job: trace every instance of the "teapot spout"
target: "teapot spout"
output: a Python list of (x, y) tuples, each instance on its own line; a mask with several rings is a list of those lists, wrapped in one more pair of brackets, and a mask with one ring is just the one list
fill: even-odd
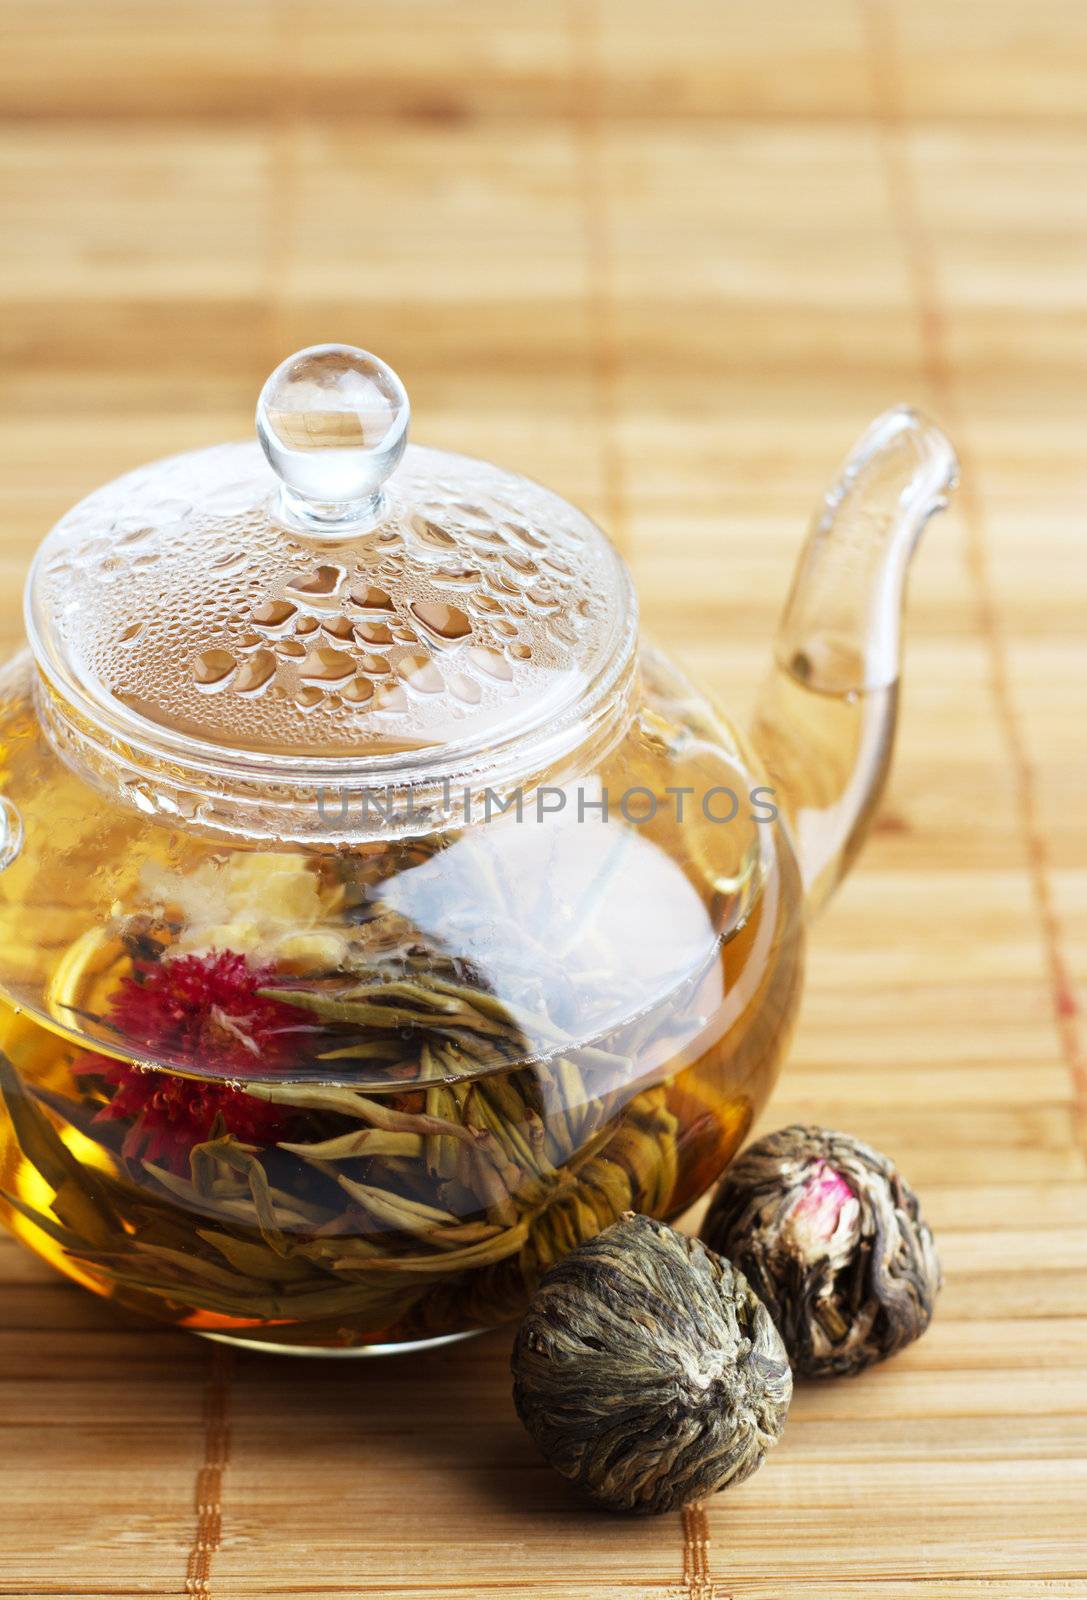
[(942, 431), (910, 409), (901, 406), (878, 418), (861, 438), (815, 514), (776, 636), (774, 669), (757, 705), (752, 736), (775, 787), (777, 801), (792, 829), (810, 909), (818, 909), (844, 876), (864, 841), (886, 781), (896, 724), (903, 606), (909, 562), (928, 519), (946, 506), (959, 477), (956, 455)]

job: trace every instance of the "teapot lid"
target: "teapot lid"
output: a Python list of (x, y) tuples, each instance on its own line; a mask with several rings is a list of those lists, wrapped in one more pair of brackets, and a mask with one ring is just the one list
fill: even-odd
[(386, 364), (360, 349), (329, 343), (304, 350), (283, 361), (266, 382), (257, 406), (258, 443), (225, 444), (146, 465), (96, 490), (61, 519), (38, 551), (27, 587), (28, 631), (50, 701), (65, 706), (65, 737), (103, 739), (214, 774), (240, 767), (248, 778), (370, 777), (377, 781), (407, 770), (435, 779), (486, 767), (499, 751), (519, 750), (518, 767), (533, 771), (584, 737), (584, 724), (612, 702), (632, 660), (637, 608), (625, 566), (595, 523), (559, 496), (515, 474), (461, 455), (406, 444), (410, 406), (402, 382)]

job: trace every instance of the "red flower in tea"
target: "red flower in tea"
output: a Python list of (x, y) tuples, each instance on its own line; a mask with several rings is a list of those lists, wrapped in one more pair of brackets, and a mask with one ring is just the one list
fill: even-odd
[[(157, 962), (138, 962), (113, 995), (108, 1019), (128, 1046), (171, 1057), (233, 1079), (283, 1070), (297, 1056), (297, 1034), (312, 1031), (312, 1019), (297, 1009), (258, 993), (275, 980), (273, 967), (252, 967), (243, 955), (227, 951)], [(101, 1078), (115, 1089), (97, 1120), (132, 1120), (122, 1153), (186, 1170), (189, 1151), (208, 1137), (219, 1116), (228, 1131), (246, 1144), (272, 1142), (284, 1132), (289, 1118), (282, 1108), (258, 1100), (220, 1082), (208, 1082), (140, 1068), (101, 1055), (85, 1053), (75, 1067), (77, 1075)]]

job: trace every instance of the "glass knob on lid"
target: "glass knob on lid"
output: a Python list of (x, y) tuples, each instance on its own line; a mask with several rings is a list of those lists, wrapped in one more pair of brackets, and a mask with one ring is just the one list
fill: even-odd
[(383, 510), (382, 486), (399, 464), (406, 446), (410, 411), (408, 396), (398, 375), (376, 356), (352, 346), (326, 343), (299, 351), (280, 364), (266, 381), (257, 405), (256, 424), (261, 446), (280, 483), (280, 506), (285, 519), (294, 528), (332, 538), (345, 537), (374, 525)]

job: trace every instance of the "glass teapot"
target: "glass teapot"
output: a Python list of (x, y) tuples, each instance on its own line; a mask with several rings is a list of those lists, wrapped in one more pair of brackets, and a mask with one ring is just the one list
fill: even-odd
[(749, 739), (641, 637), (628, 571), (598, 527), (555, 494), (490, 464), (407, 444), (409, 402), (397, 375), (367, 352), (329, 344), (295, 354), (268, 379), (257, 406), (258, 443), (223, 445), (148, 465), (89, 495), (43, 541), (26, 588), (29, 647), (0, 677), (0, 1210), (10, 1230), (70, 1277), (127, 1308), (218, 1338), (275, 1350), (357, 1353), (444, 1340), (515, 1316), (546, 1267), (628, 1209), (675, 1218), (720, 1175), (767, 1098), (789, 1040), (800, 996), (805, 923), (858, 850), (885, 779), (895, 722), (900, 616), (907, 563), (926, 518), (945, 503), (957, 466), (943, 435), (904, 408), (870, 427), (818, 510), (779, 632), (775, 664)]

